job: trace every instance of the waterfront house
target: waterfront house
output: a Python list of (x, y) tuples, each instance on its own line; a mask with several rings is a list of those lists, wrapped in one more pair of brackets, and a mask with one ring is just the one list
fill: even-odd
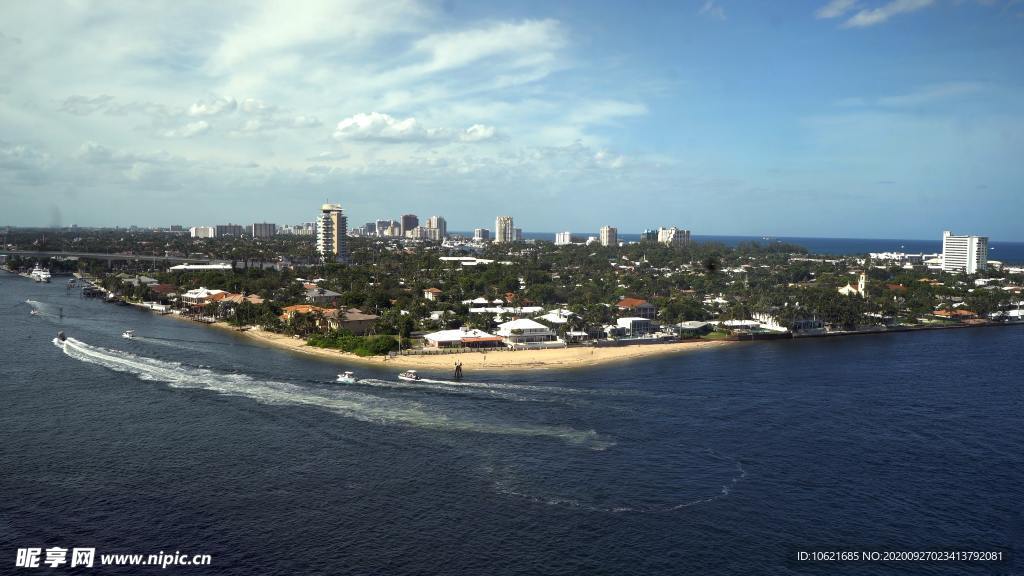
[(652, 319), (656, 318), (657, 308), (645, 300), (637, 298), (627, 297), (621, 299), (615, 305), (620, 314), (624, 314), (628, 316)]
[(616, 320), (616, 325), (623, 330), (626, 335), (633, 337), (649, 334), (654, 331), (651, 320), (643, 317), (625, 317)]
[(320, 287), (314, 283), (304, 283), (306, 301), (311, 304), (320, 305), (327, 305), (334, 304), (337, 299), (343, 294)]
[(552, 330), (540, 323), (530, 319), (518, 319), (503, 323), (498, 326), (497, 334), (502, 337), (509, 347), (535, 347), (558, 346), (564, 345), (564, 342), (558, 341), (557, 336)]
[(674, 325), (680, 337), (689, 338), (698, 337), (711, 332), (712, 328), (710, 323), (701, 321), (685, 321)]
[(206, 289), (204, 286), (199, 288), (190, 290), (181, 295), (182, 302), (186, 305), (194, 307), (201, 307), (211, 302), (218, 301), (229, 293), (222, 290), (212, 289)]
[(461, 329), (444, 330), (424, 335), (424, 347), (437, 349), (444, 348), (486, 348), (503, 346), (505, 341), (500, 337), (477, 329), (459, 328)]

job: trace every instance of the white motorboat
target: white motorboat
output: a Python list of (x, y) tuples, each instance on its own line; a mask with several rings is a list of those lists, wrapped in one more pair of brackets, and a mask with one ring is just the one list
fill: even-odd
[(43, 268), (37, 263), (31, 272), (30, 277), (37, 282), (49, 283), (51, 279), (51, 275), (49, 270)]
[(35, 309), (31, 309), (30, 311), (30, 315), (34, 315), (32, 316), (38, 315), (39, 311)]
[(337, 382), (342, 383), (352, 384), (358, 381), (353, 372), (347, 371), (337, 376)]
[(122, 337), (126, 339), (131, 339), (135, 337), (135, 333), (134, 330), (126, 330), (122, 333)]
[(420, 380), (420, 377), (415, 370), (408, 370), (399, 374), (398, 379), (406, 381), (416, 381)]

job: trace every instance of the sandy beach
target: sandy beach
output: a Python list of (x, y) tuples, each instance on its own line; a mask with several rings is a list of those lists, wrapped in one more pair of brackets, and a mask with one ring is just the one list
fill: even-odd
[(664, 355), (689, 352), (736, 344), (729, 341), (699, 341), (597, 348), (579, 347), (535, 350), (475, 352), (471, 353), (403, 356), (386, 359), (382, 357), (362, 357), (340, 351), (309, 346), (303, 340), (254, 328), (237, 334), (241, 336), (270, 346), (348, 363), (428, 370), (447, 371), (452, 370), (456, 360), (461, 361), (465, 370), (513, 371), (578, 368)]

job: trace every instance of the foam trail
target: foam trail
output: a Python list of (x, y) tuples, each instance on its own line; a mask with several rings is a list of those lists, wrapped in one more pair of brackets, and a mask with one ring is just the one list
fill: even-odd
[(383, 424), (399, 424), (440, 430), (555, 438), (570, 443), (585, 445), (594, 449), (602, 449), (611, 444), (599, 438), (596, 432), (562, 427), (526, 424), (518, 425), (475, 421), (467, 418), (451, 418), (445, 415), (424, 410), (418, 403), (385, 398), (333, 387), (325, 390), (308, 388), (285, 382), (256, 379), (248, 375), (219, 372), (141, 356), (121, 351), (90, 345), (73, 338), (67, 338), (62, 347), (58, 340), (54, 344), (62, 348), (65, 354), (75, 359), (102, 366), (115, 371), (132, 374), (143, 380), (163, 382), (173, 387), (209, 390), (226, 395), (250, 398), (264, 404), (283, 405), (314, 406), (360, 421)]
[(476, 387), (442, 384), (422, 379), (415, 382), (397, 382), (374, 379), (363, 379), (347, 386), (363, 386), (401, 390), (420, 390), (484, 398), (490, 398), (514, 401), (525, 401), (548, 402), (559, 401), (559, 399), (549, 396), (533, 394), (526, 394), (506, 389), (483, 386)]

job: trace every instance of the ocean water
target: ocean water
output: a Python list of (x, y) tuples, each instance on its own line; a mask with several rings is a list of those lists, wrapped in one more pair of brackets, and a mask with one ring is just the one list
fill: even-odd
[[(98, 554), (180, 552), (212, 555), (210, 568), (103, 568), (86, 574), (604, 574), (627, 575), (722, 574), (1021, 574), (1020, 556), (1000, 564), (801, 564), (793, 560), (798, 550), (1020, 550), (1024, 542), (1023, 326), (742, 344), (624, 365), (522, 374), (467, 373), (463, 384), (437, 373), (414, 385), (398, 382), (395, 370), (371, 370), (255, 346), (232, 333), (67, 294), (61, 284), (39, 285), (9, 274), (0, 274), (0, 523), (0, 573), (12, 573), (17, 547), (95, 547)], [(330, 383), (345, 368), (367, 379), (357, 386)], [(52, 342), (59, 328), (71, 337), (63, 350)], [(132, 341), (119, 337), (129, 327), (140, 336)], [(60, 568), (22, 572), (74, 573)]]

